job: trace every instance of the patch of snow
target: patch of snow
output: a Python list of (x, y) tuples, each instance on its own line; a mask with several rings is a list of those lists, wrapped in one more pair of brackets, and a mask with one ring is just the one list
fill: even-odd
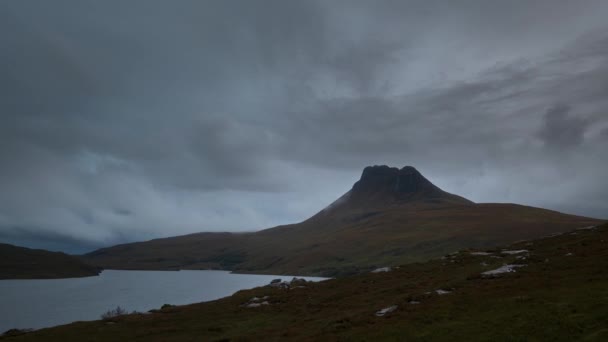
[(492, 276), (500, 274), (507, 273), (515, 272), (515, 268), (527, 266), (525, 265), (510, 264), (508, 265), (504, 265), (496, 269), (488, 271), (482, 273), (483, 276)]
[(438, 289), (434, 291), (439, 295), (443, 295), (452, 293), (452, 291), (445, 290), (441, 289)]
[(529, 251), (527, 250), (504, 250), (500, 253), (505, 254), (507, 254), (512, 255), (524, 253), (529, 253)]
[(260, 303), (251, 303), (245, 304), (245, 307), (248, 308), (258, 308), (263, 305), (269, 305), (271, 304), (266, 301), (264, 301)]
[(597, 226), (588, 226), (584, 227), (578, 228), (575, 230), (592, 230), (597, 228)]
[(371, 271), (371, 273), (378, 273), (385, 272), (389, 272), (393, 269), (390, 267), (380, 267), (382, 268), (378, 268)]
[(526, 258), (526, 256), (520, 255), (521, 256), (517, 256), (516, 259), (525, 260)]
[(411, 300), (407, 303), (414, 305), (419, 304), (421, 303), (419, 301)]
[(376, 316), (380, 317), (395, 311), (398, 307), (397, 305), (393, 305), (393, 306), (388, 307), (380, 310), (375, 313)]
[(485, 262), (481, 262), (480, 265), (485, 266), (489, 265)]
[(570, 253), (565, 254), (565, 256), (573, 256), (573, 253), (569, 252)]
[(487, 256), (492, 255), (492, 253), (484, 252), (471, 252), (470, 255), (477, 256)]

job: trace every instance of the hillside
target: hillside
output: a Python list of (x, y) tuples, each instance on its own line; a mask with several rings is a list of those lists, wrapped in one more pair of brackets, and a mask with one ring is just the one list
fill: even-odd
[[(267, 286), (238, 292), (232, 296), (211, 302), (166, 308), (147, 315), (127, 315), (105, 321), (81, 322), (42, 330), (14, 337), (11, 341), (168, 341), (202, 340), (207, 341), (402, 341), (407, 340), (444, 341), (604, 341), (608, 339), (606, 324), (608, 307), (608, 224), (600, 227), (587, 227), (561, 235), (481, 250), (467, 249), (427, 262), (404, 265), (387, 272), (371, 273), (328, 280), (320, 283), (300, 283), (284, 288)], [(500, 269), (512, 271), (499, 273)]]
[(0, 279), (41, 279), (81, 277), (94, 276), (100, 273), (100, 268), (88, 265), (77, 258), (60, 252), (53, 252), (37, 249), (32, 249), (5, 244), (0, 243)]
[(365, 167), (359, 181), (345, 194), (329, 206), (304, 222), (272, 228), (253, 233), (203, 233), (122, 245), (101, 249), (84, 256), (85, 260), (105, 268), (116, 269), (225, 269), (237, 272), (331, 276), (356, 273), (379, 267), (426, 260), (466, 247), (481, 248), (523, 239), (535, 238), (584, 226), (599, 224), (600, 220), (564, 214), (548, 210), (512, 204), (478, 204), (456, 195), (445, 192), (433, 184), (413, 167), (393, 168), (386, 166)]

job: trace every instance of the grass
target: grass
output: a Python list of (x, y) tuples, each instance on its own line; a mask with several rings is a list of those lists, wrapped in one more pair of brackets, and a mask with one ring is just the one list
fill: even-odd
[(53, 252), (37, 249), (32, 249), (0, 243), (0, 279), (45, 279), (60, 278), (83, 277), (94, 276), (99, 274), (101, 270), (100, 268), (88, 265), (77, 258), (60, 252)]
[(537, 238), (551, 233), (562, 232), (579, 227), (602, 223), (600, 220), (568, 215), (548, 210), (509, 204), (469, 204), (465, 205), (413, 203), (407, 202), (361, 212), (347, 208), (324, 215), (319, 214), (301, 223), (268, 229), (253, 233), (230, 234), (226, 233), (203, 233), (122, 245), (99, 250), (84, 256), (85, 260), (108, 269), (154, 269), (158, 270), (177, 269), (225, 269), (242, 273), (311, 275), (332, 277), (365, 272), (378, 267), (396, 265), (427, 260), (466, 247), (484, 248), (523, 239)]
[[(467, 251), (422, 263), (407, 264), (388, 273), (366, 274), (334, 279), (319, 283), (308, 283), (305, 288), (278, 289), (267, 286), (238, 292), (232, 296), (211, 302), (165, 308), (152, 314), (120, 316), (113, 325), (102, 321), (82, 322), (41, 330), (10, 338), (11, 341), (249, 341), (402, 341), (406, 340), (427, 341), (477, 340), (482, 341), (608, 341), (608, 224), (593, 230), (580, 230), (555, 237), (517, 243), (503, 248), (528, 250), (529, 254), (524, 261), (516, 255), (501, 255), (501, 247), (488, 250), (495, 256), (473, 256)], [(522, 263), (526, 266), (494, 278), (483, 278), (480, 273), (511, 263)], [(252, 309), (241, 306), (255, 296), (268, 296), (270, 304)], [(374, 312), (392, 305), (399, 305), (396, 311), (383, 317), (376, 317)], [(451, 289), (452, 293), (440, 296), (435, 293), (436, 289)], [(407, 304), (414, 299), (421, 304)]]

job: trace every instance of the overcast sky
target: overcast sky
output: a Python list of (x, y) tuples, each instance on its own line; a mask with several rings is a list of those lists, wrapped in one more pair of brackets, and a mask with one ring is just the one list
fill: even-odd
[(413, 165), (439, 187), (478, 202), (513, 202), (608, 219), (608, 1), (603, 0), (337, 1), (59, 0), (0, 0), (0, 241), (72, 252), (118, 243), (203, 231), (249, 231), (304, 220), (349, 190), (367, 164)]

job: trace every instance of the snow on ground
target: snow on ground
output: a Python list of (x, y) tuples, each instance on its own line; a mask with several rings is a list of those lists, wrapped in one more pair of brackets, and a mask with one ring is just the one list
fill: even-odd
[(443, 295), (452, 293), (452, 291), (445, 290), (439, 289), (434, 291), (439, 295)]
[(503, 254), (507, 254), (512, 255), (524, 253), (529, 253), (529, 251), (527, 250), (504, 250), (500, 252)]
[(383, 268), (378, 268), (373, 270), (373, 271), (370, 272), (372, 273), (378, 273), (385, 272), (389, 272), (393, 269), (390, 267), (381, 267)]
[(397, 305), (393, 305), (393, 306), (388, 307), (380, 310), (376, 312), (376, 316), (380, 317), (392, 312), (394, 312), (398, 307)]
[(251, 308), (258, 307), (265, 305), (269, 305), (269, 303), (268, 301), (264, 301), (260, 303), (250, 303), (246, 305), (247, 308)]
[(594, 226), (587, 226), (585, 227), (577, 228), (577, 230), (592, 230), (598, 227)]
[(526, 266), (527, 265), (510, 264), (508, 265), (504, 265), (496, 269), (488, 271), (482, 273), (483, 276), (492, 276), (500, 274), (507, 273), (515, 272), (515, 268), (522, 267)]
[(492, 253), (484, 252), (471, 252), (470, 255), (477, 256), (487, 256), (492, 255)]

